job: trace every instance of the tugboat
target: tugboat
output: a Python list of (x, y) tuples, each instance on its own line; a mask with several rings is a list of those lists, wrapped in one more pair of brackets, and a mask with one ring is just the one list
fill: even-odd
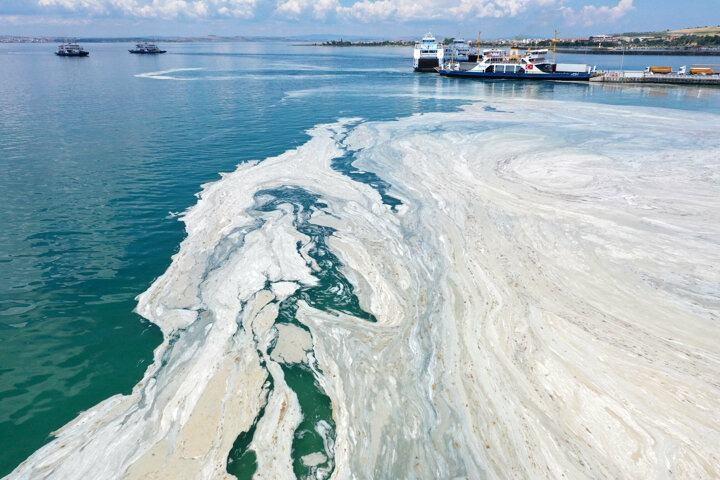
[(147, 42), (138, 43), (134, 49), (130, 49), (129, 52), (133, 54), (161, 54), (166, 53), (166, 50), (162, 50), (154, 44)]
[(443, 65), (439, 72), (441, 76), (483, 79), (511, 79), (534, 80), (577, 81), (587, 81), (598, 74), (596, 68), (583, 64), (563, 64), (551, 62), (546, 59), (548, 49), (532, 49), (522, 56), (515, 50), (509, 54), (505, 51), (497, 49), (488, 49), (483, 51), (477, 63), (468, 63), (450, 62)]
[(89, 52), (83, 49), (79, 44), (71, 43), (66, 43), (60, 45), (55, 53), (57, 56), (68, 57), (87, 57), (89, 54)]
[(443, 48), (439, 46), (435, 37), (429, 33), (423, 37), (421, 41), (416, 43), (414, 49), (414, 58), (413, 67), (415, 72), (435, 72), (442, 62), (443, 56)]

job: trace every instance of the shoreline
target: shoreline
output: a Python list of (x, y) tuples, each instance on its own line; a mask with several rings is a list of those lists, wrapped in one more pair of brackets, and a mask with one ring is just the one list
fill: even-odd
[[(623, 49), (599, 47), (557, 47), (557, 53), (580, 54), (608, 55), (647, 56), (720, 56), (720, 48), (678, 49), (667, 48), (641, 49)], [(413, 47), (415, 42), (337, 42), (335, 43), (299, 43), (293, 45), (302, 46), (328, 47), (337, 48), (362, 47)], [(483, 48), (510, 48), (508, 44), (491, 43), (483, 44)], [(523, 45), (520, 50), (535, 48), (551, 48), (551, 46), (545, 45)]]

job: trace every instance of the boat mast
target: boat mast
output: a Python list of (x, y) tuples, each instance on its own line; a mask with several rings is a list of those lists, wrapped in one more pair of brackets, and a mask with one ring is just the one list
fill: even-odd
[(557, 51), (558, 35), (558, 31), (556, 28), (554, 31), (554, 35), (552, 43), (553, 44), (552, 48), (553, 54), (553, 63), (557, 64)]

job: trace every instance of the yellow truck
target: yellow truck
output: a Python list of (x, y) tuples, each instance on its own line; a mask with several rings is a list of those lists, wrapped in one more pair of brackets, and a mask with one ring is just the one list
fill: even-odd
[(671, 74), (672, 72), (672, 67), (668, 66), (649, 66), (646, 70), (647, 73), (658, 74)]
[(681, 75), (714, 75), (720, 73), (720, 70), (716, 70), (710, 66), (691, 66), (693, 67), (682, 66), (678, 72)]

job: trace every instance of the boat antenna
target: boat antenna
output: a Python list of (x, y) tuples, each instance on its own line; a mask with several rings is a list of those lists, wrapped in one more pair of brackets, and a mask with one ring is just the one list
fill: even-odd
[(558, 30), (556, 29), (554, 30), (553, 47), (553, 61), (556, 65), (557, 63), (557, 52), (558, 34)]

